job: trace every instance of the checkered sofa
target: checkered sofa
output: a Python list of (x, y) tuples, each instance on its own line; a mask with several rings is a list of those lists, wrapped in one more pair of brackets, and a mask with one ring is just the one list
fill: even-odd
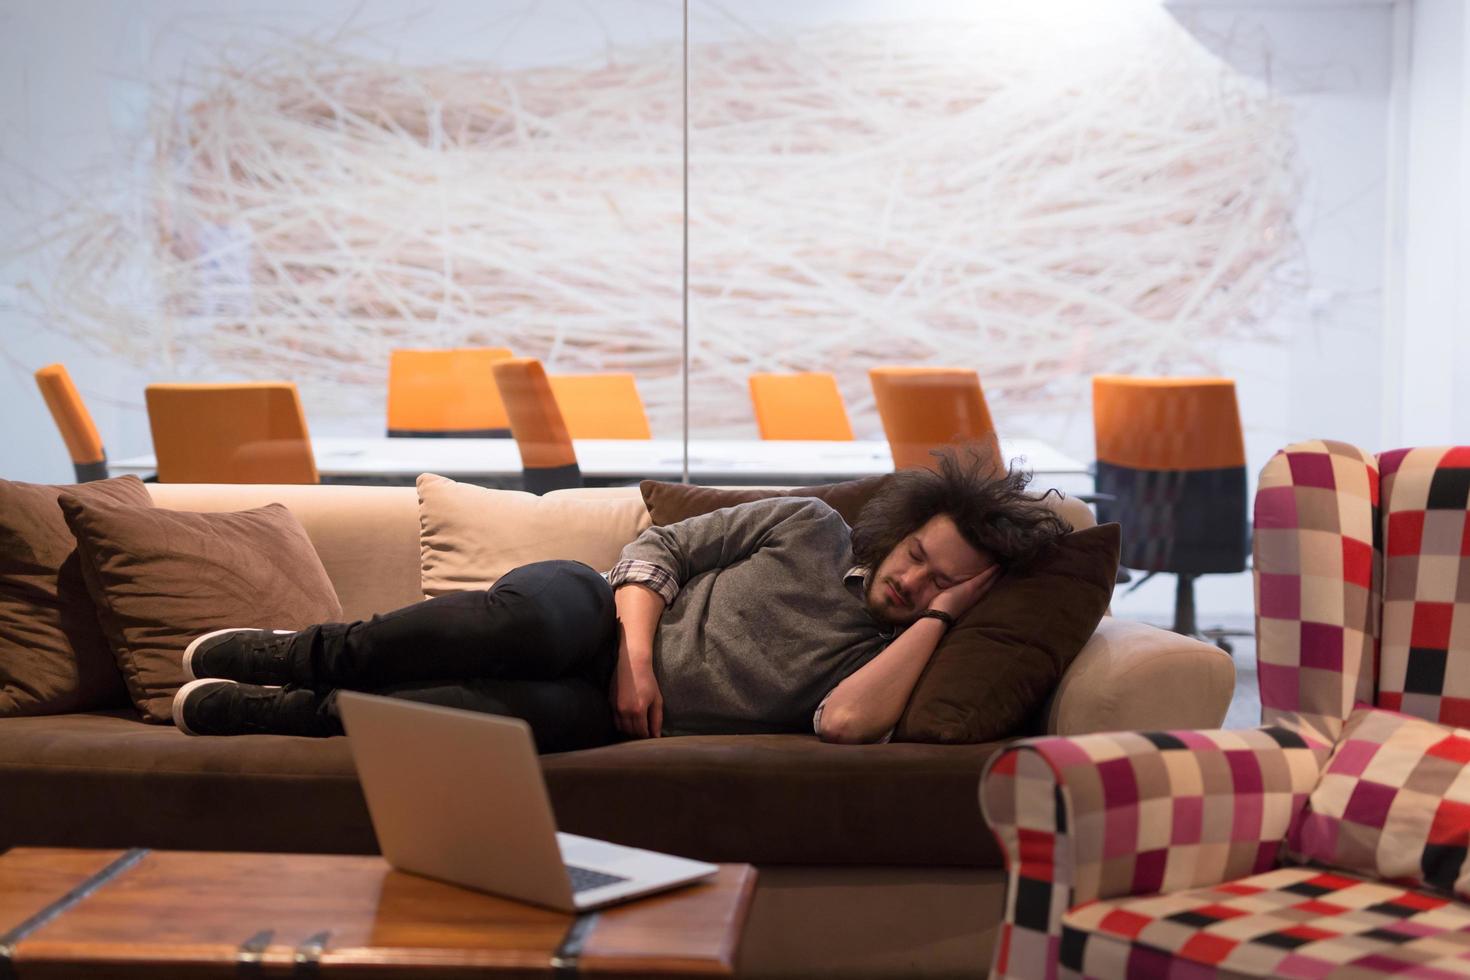
[(1283, 847), (1355, 705), (1375, 705), (1450, 725), (1470, 726), (1470, 447), (1399, 450), (1374, 456), (1345, 444), (1313, 440), (1279, 451), (1262, 472), (1255, 501), (1254, 564), (1262, 727), (1250, 730), (1104, 734), (1026, 740), (994, 759), (981, 782), (981, 806), (1006, 855), (1009, 893), (991, 975), (1035, 980), (1054, 977), (1206, 978), (1228, 977), (1359, 978), (1391, 974), (1428, 978), (1470, 976), (1470, 907), (1444, 895), (1333, 870), (1293, 864)]

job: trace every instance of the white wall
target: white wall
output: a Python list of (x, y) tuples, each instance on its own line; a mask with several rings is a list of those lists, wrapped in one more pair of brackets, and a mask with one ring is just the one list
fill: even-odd
[(1402, 79), (1394, 110), (1402, 128), (1395, 193), (1399, 202), (1391, 232), (1400, 244), (1393, 257), (1392, 274), (1401, 285), (1389, 307), (1389, 331), (1383, 355), (1387, 388), (1383, 447), (1470, 442), (1470, 386), (1460, 379), (1470, 378), (1470, 332), (1466, 329), (1470, 284), (1470, 199), (1466, 195), (1464, 175), (1470, 163), (1470, 70), (1466, 70), (1470, 41), (1470, 16), (1461, 0), (1403, 0), (1401, 35)]

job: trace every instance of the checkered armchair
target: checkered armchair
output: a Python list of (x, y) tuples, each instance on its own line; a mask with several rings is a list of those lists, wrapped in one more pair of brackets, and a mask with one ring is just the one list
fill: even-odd
[[(1115, 733), (1022, 740), (992, 761), (981, 783), (981, 806), (1006, 855), (1009, 888), (991, 975), (1001, 977), (1364, 977), (1395, 973), (1424, 977), (1470, 976), (1470, 907), (1444, 895), (1291, 861), (1287, 843), (1355, 705), (1374, 705), (1446, 724), (1470, 726), (1470, 573), (1461, 574), (1470, 554), (1470, 448), (1400, 450), (1373, 456), (1343, 443), (1313, 441), (1282, 449), (1263, 469), (1255, 499), (1254, 556), (1262, 727), (1250, 730)], [(1357, 745), (1366, 757), (1378, 746)]]

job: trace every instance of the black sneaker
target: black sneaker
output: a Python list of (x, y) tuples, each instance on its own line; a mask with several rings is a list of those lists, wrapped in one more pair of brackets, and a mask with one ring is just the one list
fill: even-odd
[(283, 686), (292, 682), (289, 660), (289, 638), (294, 635), (294, 631), (245, 628), (229, 628), (212, 631), (196, 638), (187, 646), (182, 659), (183, 672), (188, 679), (218, 678), (269, 686)]
[(239, 683), (228, 679), (204, 678), (186, 683), (175, 695), (172, 705), (172, 717), (177, 727), (187, 735), (220, 735), (269, 734), (323, 737), (340, 733), (340, 729), (319, 709), (321, 702), (315, 693), (307, 689), (288, 687), (270, 687)]

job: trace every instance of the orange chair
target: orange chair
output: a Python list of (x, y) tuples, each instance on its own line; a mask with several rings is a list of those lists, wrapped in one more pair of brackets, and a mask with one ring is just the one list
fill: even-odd
[(145, 394), (160, 483), (318, 483), (319, 479), (298, 391), (291, 382), (259, 382), (251, 383), (155, 384), (147, 386)]
[(998, 438), (976, 372), (968, 369), (888, 366), (872, 368), (869, 372), (877, 407), (893, 457), (895, 468), (932, 467), (935, 461), (930, 451), (943, 447), (980, 443), (1000, 462)]
[(97, 429), (90, 414), (64, 366), (58, 363), (43, 367), (34, 374), (37, 384), (64, 441), (73, 464), (77, 482), (82, 483), (104, 479), (108, 476), (106, 453)]
[(842, 398), (833, 375), (825, 372), (803, 372), (790, 374), (758, 373), (749, 376), (749, 389), (761, 438), (767, 440), (820, 440), (851, 441), (854, 436)]
[(1213, 640), (1228, 651), (1230, 646), (1221, 639), (1232, 631), (1197, 629), (1193, 584), (1199, 574), (1243, 572), (1249, 548), (1246, 460), (1234, 382), (1225, 378), (1168, 378), (1101, 375), (1093, 377), (1093, 409), (1096, 451), (1097, 514), (1100, 522), (1118, 521), (1124, 533), (1120, 566), (1146, 571), (1145, 581), (1157, 572), (1175, 573), (1177, 579), (1173, 630)]
[(457, 348), (453, 349), (394, 349), (390, 354), (387, 406), (387, 434), (391, 437), (412, 437), (509, 438), (511, 434), (505, 408), (493, 378), (492, 364), (513, 355), (507, 348)]
[(534, 358), (511, 358), (495, 362), (493, 366), (495, 380), (505, 404), (512, 431), (522, 459), (524, 488), (534, 493), (543, 494), (551, 490), (582, 486), (582, 479), (571, 438), (542, 364)]
[(572, 439), (651, 439), (652, 435), (644, 406), (631, 373), (601, 373), (597, 374), (561, 374), (549, 376), (551, 388)]

